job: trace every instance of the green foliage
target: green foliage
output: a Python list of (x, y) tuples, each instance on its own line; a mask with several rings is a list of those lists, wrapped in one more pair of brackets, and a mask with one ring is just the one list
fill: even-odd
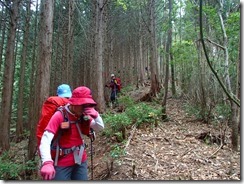
[(4, 152), (0, 157), (0, 179), (3, 180), (19, 180), (20, 178), (27, 177), (26, 174), (28, 172), (36, 172), (36, 167), (37, 163), (34, 161), (23, 162), (23, 160), (20, 160), (19, 162), (15, 159), (14, 158), (13, 153), (8, 152)]
[(120, 96), (118, 99), (119, 104), (125, 107), (126, 108), (133, 106), (135, 103), (135, 102), (132, 98), (127, 95), (123, 96)]
[(202, 118), (201, 113), (201, 111), (199, 107), (198, 106), (187, 103), (185, 103), (183, 107), (184, 107), (185, 112), (191, 116), (194, 115), (196, 118), (201, 119)]
[(127, 9), (127, 5), (125, 1), (123, 0), (116, 0), (116, 4), (117, 6), (121, 6), (125, 12)]
[[(122, 86), (121, 93), (121, 94), (125, 95), (128, 94), (128, 92), (133, 91), (134, 87), (133, 89), (133, 86), (129, 85), (125, 86)], [(127, 96), (128, 96), (129, 95), (127, 95)]]
[(234, 12), (236, 13), (231, 13), (228, 18), (226, 22), (227, 22), (226, 28), (226, 32), (228, 39), (228, 48), (230, 60), (234, 62), (233, 63), (230, 67), (234, 68), (232, 70), (232, 72), (230, 68), (230, 75), (235, 74), (236, 72), (236, 62), (238, 57), (239, 51), (239, 49), (237, 49), (241, 46), (239, 45), (240, 39), (240, 13), (238, 12)]
[(111, 122), (110, 123), (111, 128), (115, 131), (119, 131), (123, 129), (125, 127), (131, 124), (131, 121), (129, 117), (124, 113), (120, 113), (118, 114), (114, 114), (114, 115), (109, 117), (107, 120), (107, 122)]
[(119, 113), (113, 114), (109, 111), (108, 113), (103, 115), (103, 119), (106, 124), (106, 128), (104, 129), (103, 134), (108, 137), (110, 137), (114, 134), (116, 136), (119, 142), (121, 142), (123, 138), (123, 134), (122, 133), (125, 129), (133, 124), (135, 124), (138, 126), (145, 123), (154, 124), (157, 120), (158, 122), (158, 117), (160, 117), (161, 112), (161, 108), (144, 103), (137, 103), (137, 104), (131, 99), (127, 97), (123, 97), (124, 100), (122, 100), (126, 107), (125, 111), (123, 113)]
[(0, 160), (0, 174), (1, 180), (17, 179), (19, 175), (19, 174), (23, 169), (24, 171), (23, 165), (17, 164), (12, 162), (9, 157), (8, 152), (5, 152), (1, 155)]
[(116, 144), (115, 146), (114, 144), (110, 153), (111, 157), (115, 159), (118, 159), (120, 156), (125, 155), (125, 150), (120, 147), (120, 146)]
[(125, 112), (129, 118), (130, 118), (133, 123), (136, 123), (137, 126), (141, 125), (143, 123), (154, 123), (156, 118), (157, 117), (158, 117), (161, 111), (160, 108), (156, 108), (149, 105), (149, 104), (144, 103), (140, 103), (136, 105), (131, 107), (127, 108)]
[(210, 136), (206, 136), (203, 141), (206, 143), (204, 144), (211, 145), (211, 137)]
[[(193, 42), (191, 41), (180, 41), (182, 42), (176, 41), (178, 42), (174, 42), (172, 48), (172, 52), (174, 56), (174, 62), (178, 64), (188, 64), (186, 63), (192, 64), (192, 62), (197, 62), (197, 51), (195, 47)], [(188, 54), (191, 53), (190, 55)]]
[(226, 31), (227, 35), (234, 35), (238, 37), (239, 37), (240, 31), (240, 13), (238, 12), (234, 12), (236, 13), (231, 13), (227, 20), (227, 24), (228, 26), (226, 27)]
[(217, 117), (222, 116), (226, 118), (229, 118), (231, 114), (231, 109), (229, 105), (225, 104), (216, 104), (215, 109), (214, 107), (214, 111)]

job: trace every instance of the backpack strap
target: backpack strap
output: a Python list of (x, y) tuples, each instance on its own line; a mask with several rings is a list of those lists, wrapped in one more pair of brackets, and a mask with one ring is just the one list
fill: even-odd
[[(54, 166), (58, 166), (57, 165), (59, 154), (60, 149), (59, 142), (60, 139), (63, 131), (61, 130), (63, 129), (59, 128), (58, 133), (58, 135), (56, 139), (52, 142), (51, 146), (56, 144), (56, 152), (55, 157)], [(64, 108), (62, 105), (61, 107), (57, 107), (59, 108), (56, 110), (61, 112), (64, 119), (64, 121), (69, 121), (68, 118), (67, 112), (65, 111), (66, 112), (64, 115)]]
[(75, 124), (79, 133), (81, 140), (83, 140), (83, 144), (81, 146), (80, 144), (79, 150), (75, 151), (73, 151), (74, 159), (75, 159), (75, 163), (80, 165), (82, 160), (82, 156), (84, 151), (85, 145), (81, 130), (78, 124), (78, 123), (80, 120), (80, 119), (76, 121)]
[[(65, 111), (63, 106), (61, 107), (59, 107), (58, 110), (59, 111), (61, 112), (64, 118), (64, 122), (65, 121), (72, 123), (76, 123), (75, 124), (79, 133), (80, 137), (83, 141), (83, 144), (78, 147), (73, 147), (70, 149), (65, 149), (70, 151), (72, 151), (74, 156), (75, 163), (80, 165), (82, 160), (82, 156), (85, 148), (85, 145), (81, 130), (78, 124), (80, 120), (79, 118), (77, 121), (74, 121), (70, 122), (68, 118), (68, 115), (66, 109)], [(58, 159), (61, 151), (63, 152), (61, 148), (60, 150), (59, 141), (60, 140), (63, 130), (64, 129), (59, 128), (58, 133), (58, 134), (57, 138), (53, 141), (52, 145), (55, 145), (56, 143), (56, 152), (55, 157), (54, 166), (57, 166)]]

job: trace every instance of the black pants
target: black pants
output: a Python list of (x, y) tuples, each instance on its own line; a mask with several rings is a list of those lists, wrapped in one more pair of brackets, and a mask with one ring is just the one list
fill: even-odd
[(113, 90), (111, 93), (110, 98), (111, 102), (113, 102), (114, 103), (118, 96), (118, 90)]

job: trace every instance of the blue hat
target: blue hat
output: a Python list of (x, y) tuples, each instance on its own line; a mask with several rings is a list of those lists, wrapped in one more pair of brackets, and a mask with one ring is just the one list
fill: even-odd
[(67, 84), (63, 84), (59, 86), (58, 85), (57, 91), (57, 95), (60, 97), (65, 97), (70, 98), (72, 95), (71, 89), (69, 85)]

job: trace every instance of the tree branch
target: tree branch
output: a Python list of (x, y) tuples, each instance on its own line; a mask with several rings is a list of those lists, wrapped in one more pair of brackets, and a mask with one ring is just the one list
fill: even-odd
[(214, 69), (210, 62), (207, 51), (205, 45), (203, 36), (202, 19), (202, 0), (200, 0), (200, 10), (199, 12), (200, 16), (199, 14), (200, 21), (199, 19), (200, 25), (200, 39), (202, 43), (202, 45), (206, 59), (209, 66), (211, 70), (217, 79), (220, 85), (229, 99), (233, 101), (234, 103), (240, 107), (240, 100), (235, 97), (233, 93), (229, 92), (226, 88), (226, 87), (220, 79), (217, 73)]
[(226, 49), (222, 46), (223, 45), (217, 44), (217, 43), (213, 41), (208, 38), (205, 39), (210, 43), (211, 43), (216, 46), (224, 50)]

